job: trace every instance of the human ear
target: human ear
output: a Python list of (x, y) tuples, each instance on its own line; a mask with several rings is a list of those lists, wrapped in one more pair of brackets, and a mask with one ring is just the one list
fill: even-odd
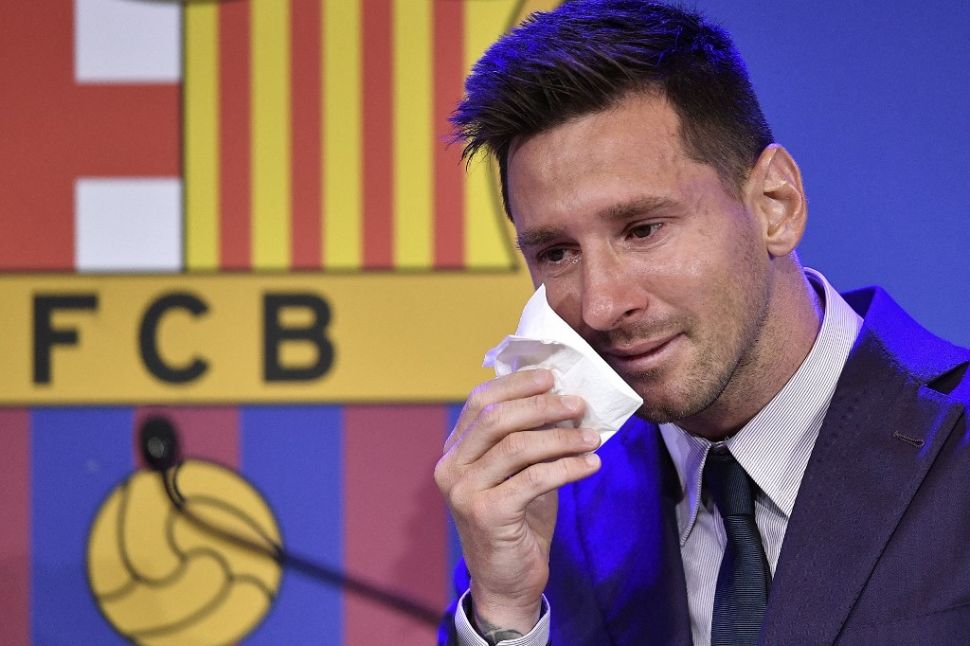
[(807, 206), (800, 171), (795, 161), (783, 146), (772, 144), (764, 149), (753, 167), (746, 185), (750, 208), (761, 223), (766, 249), (774, 258), (787, 255), (795, 249), (803, 236), (807, 219)]

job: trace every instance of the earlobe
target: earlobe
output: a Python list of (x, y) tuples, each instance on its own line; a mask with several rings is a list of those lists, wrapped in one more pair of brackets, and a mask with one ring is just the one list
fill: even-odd
[(795, 161), (784, 147), (773, 143), (762, 152), (749, 177), (749, 195), (754, 213), (761, 220), (766, 248), (773, 257), (785, 256), (794, 251), (803, 236), (807, 218), (807, 206), (800, 171)]

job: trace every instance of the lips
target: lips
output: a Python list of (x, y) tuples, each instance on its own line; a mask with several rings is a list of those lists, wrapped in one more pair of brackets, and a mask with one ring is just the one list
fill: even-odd
[(674, 334), (663, 338), (646, 341), (640, 341), (632, 345), (610, 347), (601, 350), (601, 355), (619, 371), (630, 371), (645, 370), (654, 367), (669, 354), (680, 339), (681, 334)]

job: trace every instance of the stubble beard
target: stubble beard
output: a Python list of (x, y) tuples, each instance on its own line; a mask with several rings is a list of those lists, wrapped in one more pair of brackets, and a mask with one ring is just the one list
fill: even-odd
[[(644, 403), (636, 414), (643, 419), (655, 423), (673, 423), (704, 413), (717, 404), (732, 405), (721, 401), (728, 389), (751, 378), (750, 372), (756, 364), (769, 307), (770, 289), (765, 283), (760, 292), (747, 292), (751, 297), (743, 300), (733, 319), (747, 322), (728, 343), (711, 342), (710, 347), (694, 346), (699, 356), (686, 365), (687, 374), (682, 377), (672, 375), (663, 367), (621, 376), (643, 399)], [(694, 338), (689, 330), (685, 335), (688, 341)], [(733, 352), (725, 352), (725, 347), (733, 348)], [(730, 393), (735, 396), (741, 393)]]
[[(675, 422), (701, 413), (711, 406), (721, 395), (730, 382), (739, 362), (738, 360), (725, 369), (717, 370), (718, 366), (723, 366), (723, 360), (719, 352), (714, 354), (707, 353), (705, 358), (692, 364), (692, 371), (686, 377), (666, 376), (661, 368), (623, 377), (643, 399), (644, 403), (637, 412), (638, 417), (657, 424)], [(675, 383), (670, 383), (675, 379), (680, 379)]]
[[(682, 330), (683, 341), (691, 345), (697, 355), (680, 358), (688, 374), (681, 375), (667, 365), (636, 372), (616, 370), (619, 376), (645, 401), (635, 415), (654, 423), (673, 422), (700, 413), (717, 400), (727, 386), (741, 361), (740, 356), (731, 361), (726, 357), (722, 345), (715, 342), (708, 343), (709, 347), (698, 347), (696, 339), (697, 321), (692, 319), (680, 319), (661, 323), (641, 323), (629, 329), (619, 330), (603, 335), (611, 344), (630, 344), (640, 339), (662, 337), (668, 330)], [(741, 340), (732, 338), (728, 343), (732, 347), (737, 348)]]

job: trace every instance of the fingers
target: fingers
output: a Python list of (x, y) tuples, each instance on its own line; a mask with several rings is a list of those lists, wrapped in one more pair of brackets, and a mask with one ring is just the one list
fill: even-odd
[(586, 453), (581, 455), (564, 457), (554, 461), (534, 464), (516, 474), (494, 489), (494, 494), (504, 498), (511, 508), (523, 508), (538, 497), (564, 485), (590, 476), (600, 468), (601, 462), (599, 456), (593, 453)]
[[(599, 446), (600, 436), (590, 429), (551, 428), (565, 421), (581, 419), (585, 405), (581, 398), (548, 393), (554, 384), (552, 374), (545, 370), (529, 370), (495, 379), (476, 389), (469, 398), (446, 445), (444, 455), (435, 467), (435, 480), (453, 510), (459, 514), (486, 492), (493, 499), (493, 490), (510, 480), (523, 480), (528, 484), (504, 488), (498, 494), (508, 491), (549, 491), (566, 482), (587, 476), (599, 466), (596, 458), (590, 461), (580, 457)], [(521, 512), (529, 501), (525, 501), (517, 511), (502, 505), (509, 511)], [(533, 468), (547, 463), (561, 466)]]
[(475, 462), (453, 471), (454, 478), (449, 487), (442, 488), (456, 517), (467, 517), (499, 525), (508, 523), (521, 516), (527, 506), (538, 497), (568, 483), (587, 477), (599, 469), (599, 458), (589, 453), (601, 443), (600, 434), (590, 429), (552, 428), (552, 429), (520, 431), (508, 434)]
[(445, 452), (435, 468), (434, 480), (447, 501), (462, 540), (462, 549), (477, 586), (476, 603), (485, 595), (501, 600), (500, 607), (509, 609), (509, 600), (537, 600), (548, 579), (548, 549), (555, 526), (557, 502), (555, 490), (567, 483), (585, 478), (599, 469), (599, 457), (589, 453), (600, 444), (599, 434), (589, 429), (555, 427), (563, 421), (581, 419), (585, 404), (580, 398), (555, 395), (550, 392), (554, 385), (553, 375), (547, 370), (529, 370), (498, 378), (480, 386), (471, 394), (445, 447)]
[(477, 460), (501, 441), (505, 440), (510, 433), (552, 426), (564, 421), (577, 419), (582, 416), (583, 402), (577, 397), (553, 395), (546, 393), (525, 398), (491, 404), (482, 409), (472, 425), (475, 432), (466, 432), (455, 449), (453, 458), (457, 464), (469, 464)]
[(521, 399), (546, 393), (554, 387), (554, 379), (552, 373), (544, 368), (533, 370), (524, 370), (483, 383), (472, 392), (465, 404), (453, 431), (445, 443), (444, 452), (447, 453), (485, 409), (503, 402)]
[(552, 429), (521, 431), (508, 434), (490, 449), (485, 454), (469, 471), (467, 478), (471, 486), (477, 489), (485, 489), (497, 486), (534, 464), (549, 462), (562, 458), (586, 453), (595, 449), (600, 443), (600, 436), (596, 431), (589, 429), (553, 428)]
[(493, 532), (503, 527), (516, 528), (515, 522), (523, 517), (528, 506), (535, 501), (567, 484), (586, 478), (598, 471), (601, 465), (600, 458), (592, 453), (562, 457), (556, 460), (533, 464), (493, 488), (475, 491), (470, 487), (465, 490), (465, 480), (451, 491), (450, 504), (456, 519), (466, 518), (476, 527), (487, 528)]

